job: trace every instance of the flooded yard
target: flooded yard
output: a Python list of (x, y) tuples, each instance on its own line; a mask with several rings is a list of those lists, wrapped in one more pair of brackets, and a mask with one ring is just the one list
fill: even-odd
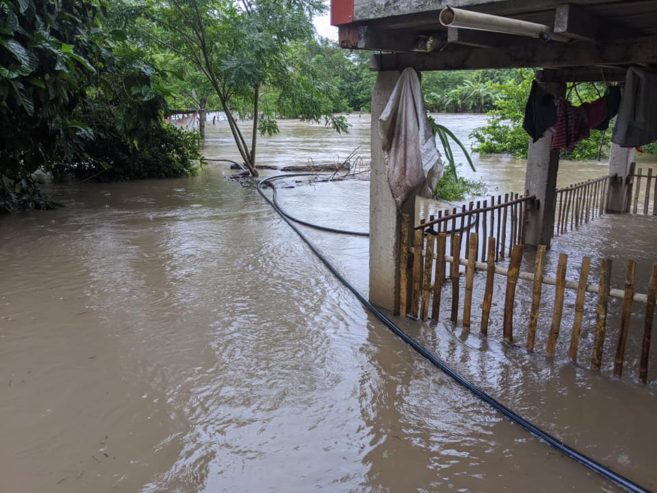
[[(393, 336), (329, 273), (254, 190), (224, 179), (233, 172), (224, 164), (211, 164), (194, 178), (107, 184), (56, 184), (49, 189), (63, 209), (0, 216), (0, 492), (86, 491), (282, 491), (286, 492), (327, 491), (618, 491), (615, 487), (547, 447), (460, 388)], [(619, 380), (558, 359), (552, 361), (500, 343), (462, 335), (451, 326), (400, 321), (406, 329), (454, 367), (503, 402), (574, 447), (650, 489), (657, 489), (657, 394), (656, 384), (642, 385), (632, 378)], [(283, 120), (279, 136), (263, 139), (259, 145), (260, 163), (275, 166), (340, 161), (358, 146), (364, 158), (369, 152), (369, 115), (353, 115), (351, 132), (343, 137), (322, 126)], [(287, 188), (280, 193), (280, 202), (297, 216), (334, 227), (368, 230), (369, 184), (366, 180)], [(647, 264), (656, 259), (657, 223), (647, 218), (606, 217), (554, 242), (553, 250), (569, 252), (575, 264), (584, 255), (616, 255), (632, 229), (636, 236), (625, 253)], [(362, 292), (367, 293), (368, 239), (307, 231), (312, 240)], [(523, 192), (525, 163), (506, 157), (477, 158), (477, 174), (461, 167), (463, 174), (485, 181), (490, 193)], [(238, 158), (225, 124), (209, 126), (205, 154), (212, 158)], [(605, 175), (607, 163), (561, 163), (559, 185)], [(484, 120), (478, 115), (440, 115), (438, 120), (464, 139)]]

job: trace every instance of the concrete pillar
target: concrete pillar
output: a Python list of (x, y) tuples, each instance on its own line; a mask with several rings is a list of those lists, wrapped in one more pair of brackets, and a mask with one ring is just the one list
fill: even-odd
[[(556, 187), (559, 164), (559, 150), (551, 150), (552, 135), (549, 131), (535, 143), (530, 141), (529, 145), (525, 187), (527, 194), (536, 196), (537, 202), (535, 208), (528, 207), (525, 219), (526, 223), (526, 234), (525, 243), (534, 246), (542, 244), (549, 248), (553, 234), (555, 217), (556, 201)], [(544, 83), (543, 87), (555, 96), (561, 96), (565, 94), (565, 83)]]
[[(399, 258), (400, 216), (389, 187), (383, 153), (378, 128), (378, 120), (400, 75), (398, 71), (379, 72), (372, 92), (371, 111), (371, 168), (370, 191), (370, 236), (369, 259), (369, 295), (371, 303), (395, 313), (399, 312)], [(409, 200), (412, 204), (414, 212), (414, 200)]]
[(606, 208), (606, 213), (621, 213), (628, 212), (629, 203), (627, 178), (630, 172), (631, 163), (634, 161), (634, 149), (627, 148), (623, 148), (612, 142), (609, 164), (609, 177), (617, 176), (617, 178), (610, 180), (607, 199)]

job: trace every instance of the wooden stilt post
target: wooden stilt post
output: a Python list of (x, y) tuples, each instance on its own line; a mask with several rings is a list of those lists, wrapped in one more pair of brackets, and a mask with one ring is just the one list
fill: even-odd
[(516, 289), (523, 253), (523, 245), (514, 245), (511, 254), (511, 258), (508, 271), (504, 310), (503, 333), (505, 342), (509, 344), (513, 344), (513, 316), (515, 300)]
[(461, 238), (460, 234), (455, 234), (453, 238), (452, 253), (452, 257), (453, 257), (451, 273), (452, 281), (452, 297), (451, 316), (451, 320), (455, 325), (458, 320), (459, 297), (460, 283), (460, 270), (459, 265), (461, 245)]
[(471, 319), (472, 299), (475, 269), (476, 255), (476, 246), (479, 240), (475, 232), (470, 237), (468, 253), (468, 261), (466, 273), (466, 281), (464, 301), (463, 322), (464, 328), (469, 329), (471, 325)]
[(596, 332), (592, 354), (591, 369), (595, 371), (599, 371), (601, 367), (602, 361), (607, 318), (608, 304), (608, 300), (610, 288), (610, 281), (612, 266), (612, 261), (609, 259), (603, 259), (600, 268), (600, 277), (598, 299), (596, 314)]
[(489, 236), (488, 241), (488, 250), (487, 273), (484, 297), (482, 307), (481, 334), (487, 337), (488, 331), (489, 320), (494, 288), (495, 264), (494, 256), (495, 244), (495, 239)]
[(438, 233), (437, 242), (437, 256), (435, 268), (435, 279), (433, 300), (432, 313), (432, 321), (436, 322), (439, 320), (442, 288), (445, 276), (446, 241), (447, 237), (446, 233)]
[(590, 257), (585, 256), (582, 261), (575, 306), (575, 317), (570, 341), (569, 356), (573, 362), (577, 362), (577, 357), (584, 311), (584, 306), (585, 300), (591, 261)]
[(540, 310), (540, 306), (542, 291), (543, 277), (545, 261), (546, 249), (546, 245), (539, 245), (536, 253), (534, 279), (532, 294), (532, 303), (527, 338), (527, 349), (530, 353), (534, 351), (536, 333)]
[(565, 289), (568, 256), (562, 253), (559, 257), (557, 272), (554, 307), (551, 328), (548, 339), (546, 352), (548, 357), (553, 357), (555, 354), (557, 341), (559, 336), (562, 317)]
[(622, 311), (621, 324), (615, 357), (614, 374), (619, 377), (622, 376), (625, 349), (628, 335), (631, 315), (631, 311), (634, 294), (634, 283), (636, 268), (636, 262), (633, 260), (628, 260), (625, 286), (625, 292)]
[(400, 296), (400, 316), (404, 318), (407, 314), (408, 306), (408, 281), (409, 259), (409, 253), (408, 242), (410, 226), (410, 218), (408, 214), (402, 214), (401, 225), (401, 238), (400, 242), (401, 246), (400, 257), (400, 286), (399, 290)]
[(432, 234), (426, 234), (426, 251), (425, 255), (422, 285), (422, 292), (420, 316), (422, 320), (428, 320), (429, 302), (431, 290), (431, 279), (434, 256), (434, 250), (435, 236)]

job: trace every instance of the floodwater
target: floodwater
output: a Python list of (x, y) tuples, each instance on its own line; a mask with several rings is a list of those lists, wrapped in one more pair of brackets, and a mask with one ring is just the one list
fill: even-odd
[[(230, 171), (223, 165), (211, 165), (195, 178), (125, 183), (52, 185), (50, 193), (67, 207), (52, 211), (0, 217), (0, 492), (86, 491), (285, 491), (618, 491), (615, 487), (531, 437), (449, 380), (386, 330), (321, 264), (253, 190), (225, 180)], [(620, 380), (556, 359), (552, 361), (500, 343), (491, 335), (488, 342), (446, 326), (401, 321), (410, 333), (491, 394), (568, 443), (652, 490), (657, 488), (657, 401), (654, 383), (644, 387), (629, 376)], [(260, 141), (261, 164), (285, 165), (340, 160), (358, 146), (366, 156), (369, 136), (368, 117), (355, 115), (351, 134), (341, 137), (320, 126), (282, 121), (280, 136)], [(291, 213), (334, 226), (367, 230), (368, 182), (352, 181), (281, 189), (280, 200)], [(629, 223), (626, 216), (599, 220), (578, 233), (557, 239), (557, 247), (577, 258), (595, 252), (610, 256), (633, 232), (632, 256), (650, 258), (657, 236), (655, 222)], [(309, 231), (308, 235), (364, 293), (367, 289), (367, 240)], [(510, 159), (478, 159), (478, 172), (491, 190), (522, 192), (523, 164)], [(218, 158), (237, 158), (224, 126), (211, 126), (205, 154)], [(604, 164), (564, 163), (559, 183), (567, 183), (605, 174)], [(482, 118), (446, 115), (441, 120), (464, 138)]]

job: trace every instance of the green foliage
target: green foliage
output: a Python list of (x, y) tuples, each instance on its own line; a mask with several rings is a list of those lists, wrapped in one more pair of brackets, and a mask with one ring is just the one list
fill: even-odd
[(30, 175), (40, 167), (51, 165), (57, 148), (66, 142), (89, 134), (88, 130), (80, 126), (70, 115), (71, 111), (84, 96), (86, 87), (95, 72), (89, 61), (97, 57), (100, 51), (97, 29), (104, 2), (100, 0), (64, 0), (57, 2), (46, 2), (38, 0), (5, 0), (0, 3), (0, 187), (2, 191), (0, 209), (13, 210), (25, 207), (47, 208), (51, 205), (38, 192)]
[[(474, 150), (483, 154), (508, 154), (521, 158), (527, 158), (529, 137), (522, 127), (526, 103), (531, 87), (531, 83), (535, 76), (534, 71), (526, 69), (511, 72), (512, 78), (508, 80), (493, 84), (499, 95), (494, 104), (494, 108), (490, 112), (490, 118), (485, 126), (474, 131), (471, 136), (477, 143)], [(593, 130), (590, 137), (582, 141), (570, 152), (562, 152), (562, 158), (575, 160), (598, 159), (608, 156), (610, 145), (610, 132), (604, 132)], [(568, 98), (570, 102), (576, 105), (595, 100), (602, 95), (601, 88), (593, 84), (571, 86), (568, 92)]]
[(486, 186), (482, 181), (470, 180), (458, 175), (457, 170), (457, 166), (452, 162), (448, 162), (444, 169), (443, 174), (436, 188), (435, 197), (442, 200), (449, 201), (460, 201), (464, 200), (468, 197), (476, 196), (485, 194), (487, 190)]
[(457, 168), (461, 165), (456, 163), (450, 141), (454, 142), (462, 150), (467, 161), (472, 170), (476, 172), (473, 162), (469, 153), (461, 141), (447, 128), (437, 123), (433, 117), (429, 116), (428, 121), (434, 134), (440, 140), (443, 150), (443, 154), (447, 162), (443, 171), (443, 174), (434, 191), (434, 196), (438, 199), (450, 201), (459, 201), (463, 200), (468, 196), (483, 195), (486, 191), (486, 187), (484, 183), (480, 181), (470, 180), (458, 175)]

